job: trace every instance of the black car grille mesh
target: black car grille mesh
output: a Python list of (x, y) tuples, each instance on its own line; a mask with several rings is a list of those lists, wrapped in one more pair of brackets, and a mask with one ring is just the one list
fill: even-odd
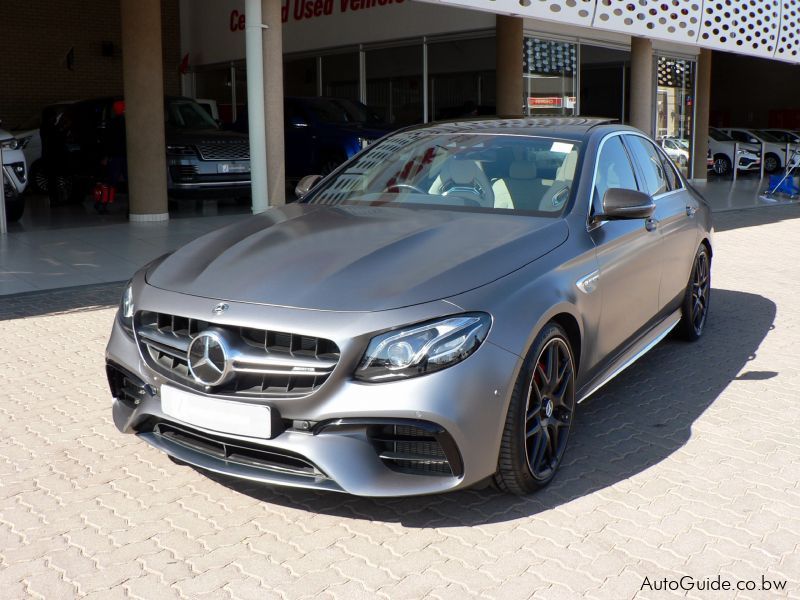
[(249, 160), (250, 156), (249, 143), (237, 141), (235, 142), (219, 142), (198, 144), (196, 147), (202, 159), (207, 161), (218, 160)]
[(429, 432), (417, 427), (402, 425), (383, 425), (371, 428), (368, 434), (369, 438), (384, 464), (393, 470), (417, 474), (442, 475), (449, 476), (453, 474), (450, 464), (442, 447), (435, 437)]
[[(335, 343), (327, 339), (291, 333), (216, 324), (201, 320), (163, 313), (138, 312), (135, 321), (136, 336), (143, 357), (150, 367), (171, 379), (206, 392), (243, 397), (288, 398), (308, 395), (324, 384), (339, 361), (339, 350)], [(196, 382), (189, 370), (187, 352), (194, 337), (205, 330), (213, 330), (224, 335), (235, 351), (231, 366), (234, 374), (230, 381), (211, 389)]]

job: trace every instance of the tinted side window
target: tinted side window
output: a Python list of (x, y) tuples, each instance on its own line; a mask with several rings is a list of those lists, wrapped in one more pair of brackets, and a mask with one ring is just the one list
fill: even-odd
[(666, 174), (658, 152), (655, 147), (650, 141), (638, 136), (628, 135), (625, 138), (635, 160), (638, 164), (644, 177), (645, 191), (652, 196), (656, 196), (669, 190)]
[(750, 136), (744, 132), (738, 131), (731, 131), (730, 134), (733, 139), (740, 142), (749, 142)]
[(594, 195), (593, 201), (596, 207), (599, 207), (607, 189), (618, 188), (636, 190), (638, 189), (636, 180), (631, 162), (619, 136), (612, 136), (605, 141), (598, 159)]

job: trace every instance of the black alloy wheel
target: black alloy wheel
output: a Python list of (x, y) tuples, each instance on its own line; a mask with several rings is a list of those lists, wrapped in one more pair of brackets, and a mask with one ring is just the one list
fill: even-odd
[(682, 319), (680, 325), (680, 332), (685, 339), (692, 341), (699, 339), (703, 334), (707, 320), (710, 305), (711, 287), (711, 258), (707, 247), (703, 244), (699, 248), (695, 258), (689, 283), (686, 290), (682, 310)]
[(715, 156), (712, 168), (713, 172), (717, 175), (722, 176), (729, 174), (731, 170), (731, 162), (726, 156), (722, 155)]
[(779, 159), (776, 155), (772, 154), (767, 154), (764, 159), (764, 165), (765, 171), (769, 173), (773, 173), (777, 172), (780, 168), (780, 163)]
[(569, 342), (565, 332), (558, 324), (551, 323), (538, 335), (515, 385), (504, 432), (495, 481), (502, 490), (517, 494), (527, 494), (545, 486), (553, 479), (564, 456), (575, 413), (575, 365)]

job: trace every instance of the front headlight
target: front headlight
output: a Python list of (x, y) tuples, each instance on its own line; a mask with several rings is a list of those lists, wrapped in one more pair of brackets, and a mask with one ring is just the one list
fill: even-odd
[(183, 156), (196, 156), (196, 152), (194, 147), (189, 145), (167, 145), (166, 149), (168, 155)]
[(120, 321), (124, 328), (129, 331), (132, 331), (133, 325), (132, 321), (134, 312), (134, 308), (133, 289), (132, 284), (129, 283), (126, 287), (122, 297), (119, 309), (119, 315)]
[(381, 382), (409, 378), (434, 372), (459, 363), (475, 352), (486, 338), (491, 325), (491, 317), (484, 313), (468, 313), (407, 327), (382, 334), (372, 339), (355, 373), (355, 378), (367, 382)]
[(6, 150), (15, 150), (19, 148), (19, 141), (15, 138), (11, 138), (0, 141), (0, 147)]

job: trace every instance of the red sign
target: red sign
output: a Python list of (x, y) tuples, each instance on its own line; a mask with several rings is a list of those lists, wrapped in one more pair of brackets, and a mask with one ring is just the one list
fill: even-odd
[(528, 97), (528, 106), (531, 108), (561, 108), (563, 105), (563, 97)]
[[(395, 4), (401, 4), (406, 0), (283, 0), (282, 7), (282, 22), (286, 23), (291, 19), (297, 21), (307, 20), (312, 18), (330, 15), (336, 12), (344, 13), (358, 11)], [(237, 32), (244, 31), (246, 27), (246, 18), (244, 13), (234, 9), (230, 14), (229, 23), (230, 32)]]

